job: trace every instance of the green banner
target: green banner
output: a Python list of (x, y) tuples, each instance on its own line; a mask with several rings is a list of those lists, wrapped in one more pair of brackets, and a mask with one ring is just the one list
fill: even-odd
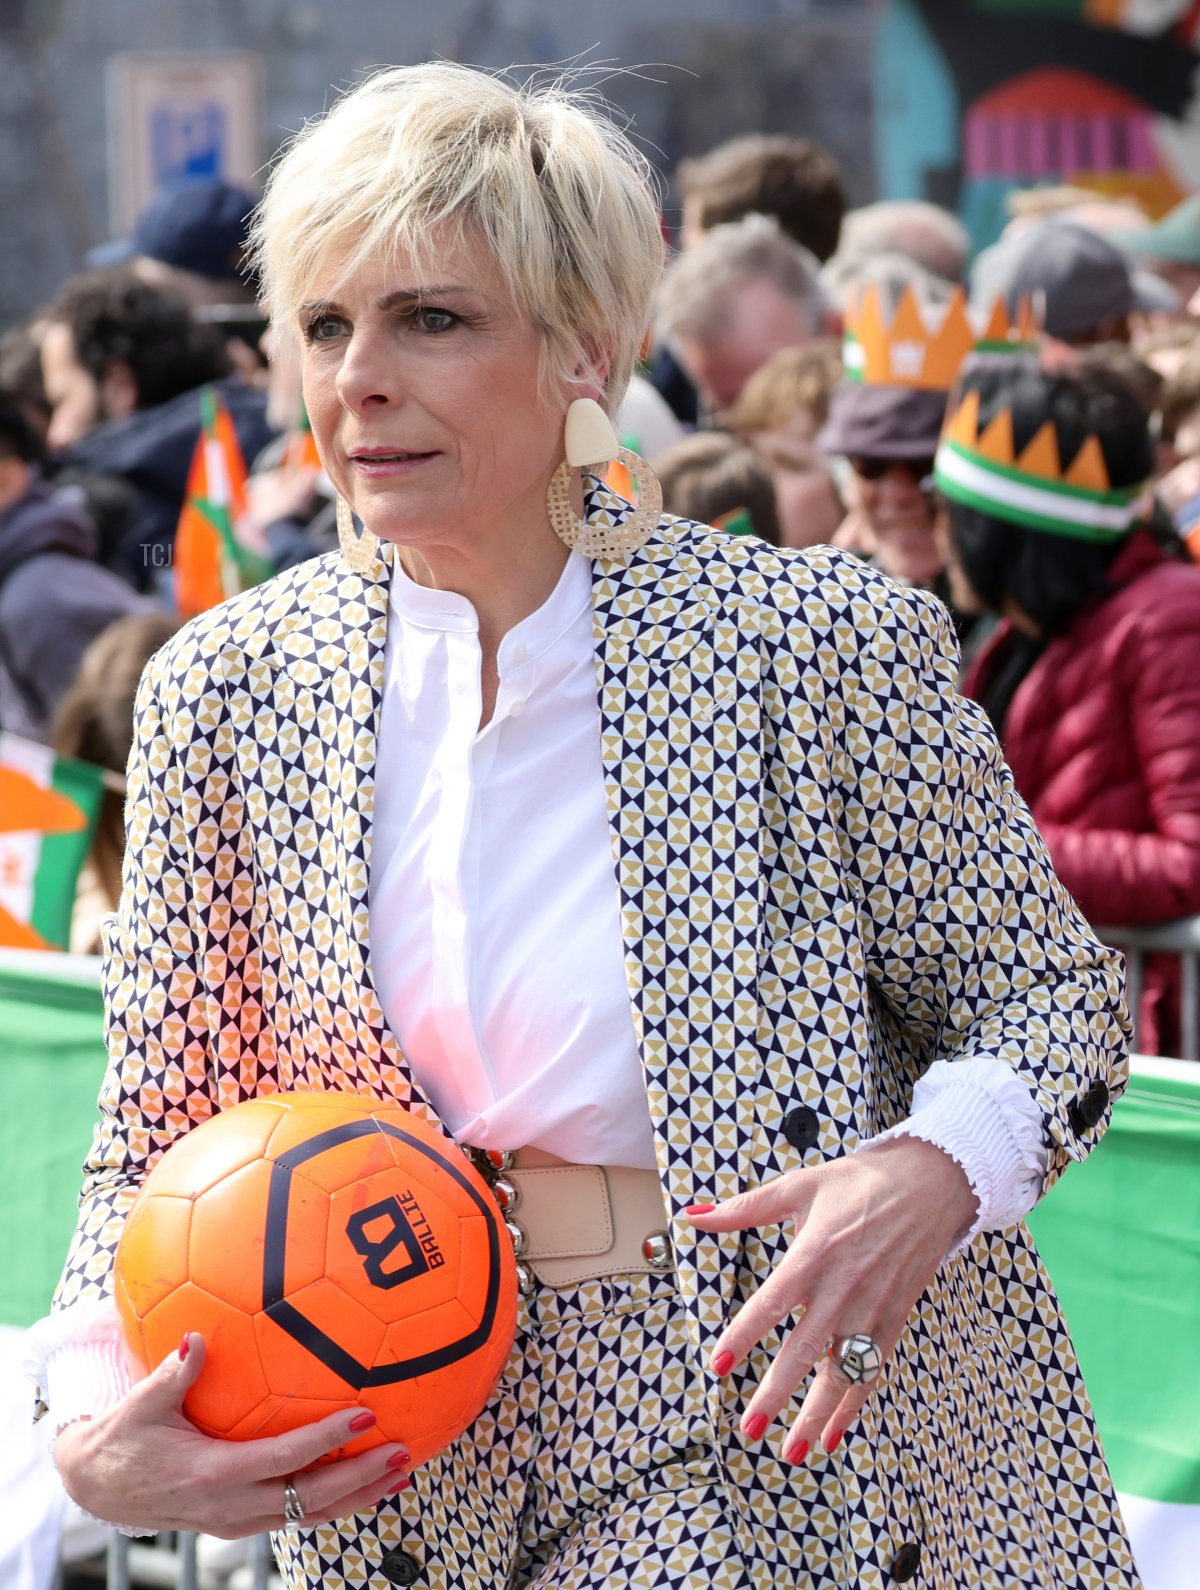
[(1089, 1160), (1068, 1172), (1028, 1221), (1066, 1313), (1118, 1490), (1160, 1502), (1200, 1504), (1200, 1064), (1137, 1057), (1130, 1087), (1117, 1106), (1109, 1132)]
[(4, 1088), (0, 1130), (0, 1324), (25, 1326), (46, 1313), (74, 1227), (83, 1161), (88, 1151), (105, 1061), (97, 960), (43, 952), (0, 951), (0, 1073)]

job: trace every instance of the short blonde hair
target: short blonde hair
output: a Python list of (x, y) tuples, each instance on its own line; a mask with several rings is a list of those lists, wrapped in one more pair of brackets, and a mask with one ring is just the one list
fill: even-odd
[(610, 358), (604, 405), (614, 413), (628, 384), (649, 320), (651, 299), (662, 271), (664, 248), (650, 165), (586, 93), (557, 82), (518, 84), (458, 63), (437, 62), (380, 71), (299, 132), (272, 172), (252, 234), (251, 249), (262, 278), (265, 306), (276, 326), (289, 329), (318, 272), (337, 261), (346, 280), (369, 261), (404, 255), (432, 267), (434, 248), (479, 240), (487, 248), (512, 299), (535, 323), (543, 340), (544, 368), (568, 380), (575, 365)]

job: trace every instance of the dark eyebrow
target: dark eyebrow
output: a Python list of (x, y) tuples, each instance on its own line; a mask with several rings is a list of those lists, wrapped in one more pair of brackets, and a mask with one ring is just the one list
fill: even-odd
[(429, 302), (434, 299), (459, 297), (465, 294), (470, 296), (471, 288), (462, 286), (434, 286), (417, 289), (397, 289), (385, 295), (377, 301), (377, 307), (383, 311)]
[[(419, 289), (397, 289), (386, 294), (377, 301), (377, 308), (384, 312), (399, 308), (408, 308), (437, 299), (453, 298), (472, 295), (474, 289), (464, 286), (431, 286)], [(310, 319), (324, 313), (341, 313), (341, 306), (334, 300), (317, 300), (304, 303), (299, 307), (298, 315), (303, 319)]]

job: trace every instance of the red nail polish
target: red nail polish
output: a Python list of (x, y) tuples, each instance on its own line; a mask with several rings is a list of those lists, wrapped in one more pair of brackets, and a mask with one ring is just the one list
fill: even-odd
[(729, 1351), (724, 1351), (715, 1356), (712, 1362), (712, 1370), (718, 1376), (725, 1376), (732, 1367), (734, 1362), (734, 1354)]
[(769, 1421), (766, 1414), (759, 1412), (751, 1416), (744, 1426), (745, 1437), (753, 1442), (761, 1439), (767, 1428)]
[(716, 1205), (709, 1203), (687, 1205), (683, 1213), (689, 1216), (706, 1214), (715, 1211)]
[(387, 1469), (400, 1469), (409, 1468), (412, 1463), (411, 1454), (403, 1450), (395, 1453), (387, 1461)]
[(826, 1452), (831, 1454), (839, 1445), (843, 1438), (844, 1431), (840, 1430), (836, 1432), (824, 1443)]
[(411, 1488), (412, 1482), (410, 1478), (405, 1477), (395, 1484), (395, 1488), (397, 1492), (403, 1491)]
[(797, 1466), (803, 1463), (809, 1451), (809, 1442), (805, 1440), (800, 1440), (786, 1448), (783, 1455), (786, 1462)]
[(179, 1350), (179, 1358), (181, 1362), (185, 1361), (188, 1355), (190, 1348), (190, 1332), (183, 1336)]
[(364, 1410), (351, 1419), (348, 1427), (350, 1431), (357, 1432), (365, 1431), (375, 1425), (377, 1421), (375, 1414), (368, 1410)]

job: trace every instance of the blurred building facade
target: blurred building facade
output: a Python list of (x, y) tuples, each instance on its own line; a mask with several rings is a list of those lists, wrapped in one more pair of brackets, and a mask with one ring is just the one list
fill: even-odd
[[(679, 160), (738, 133), (761, 130), (810, 135), (828, 146), (843, 164), (853, 203), (873, 198), (870, 43), (881, 0), (571, 0), (439, 0), (427, 6), (412, 0), (102, 0), (0, 0), (0, 330), (37, 308), (79, 264), (88, 248), (112, 236), (106, 64), (118, 52), (253, 51), (262, 62), (261, 160), (267, 163), (280, 140), (326, 103), (331, 86), (349, 85), (371, 66), (413, 62), (439, 55), (487, 67), (581, 59), (613, 68), (598, 74), (599, 87), (622, 113), (633, 116), (635, 132), (665, 177)], [(667, 194), (667, 220), (672, 224), (674, 195)]]

